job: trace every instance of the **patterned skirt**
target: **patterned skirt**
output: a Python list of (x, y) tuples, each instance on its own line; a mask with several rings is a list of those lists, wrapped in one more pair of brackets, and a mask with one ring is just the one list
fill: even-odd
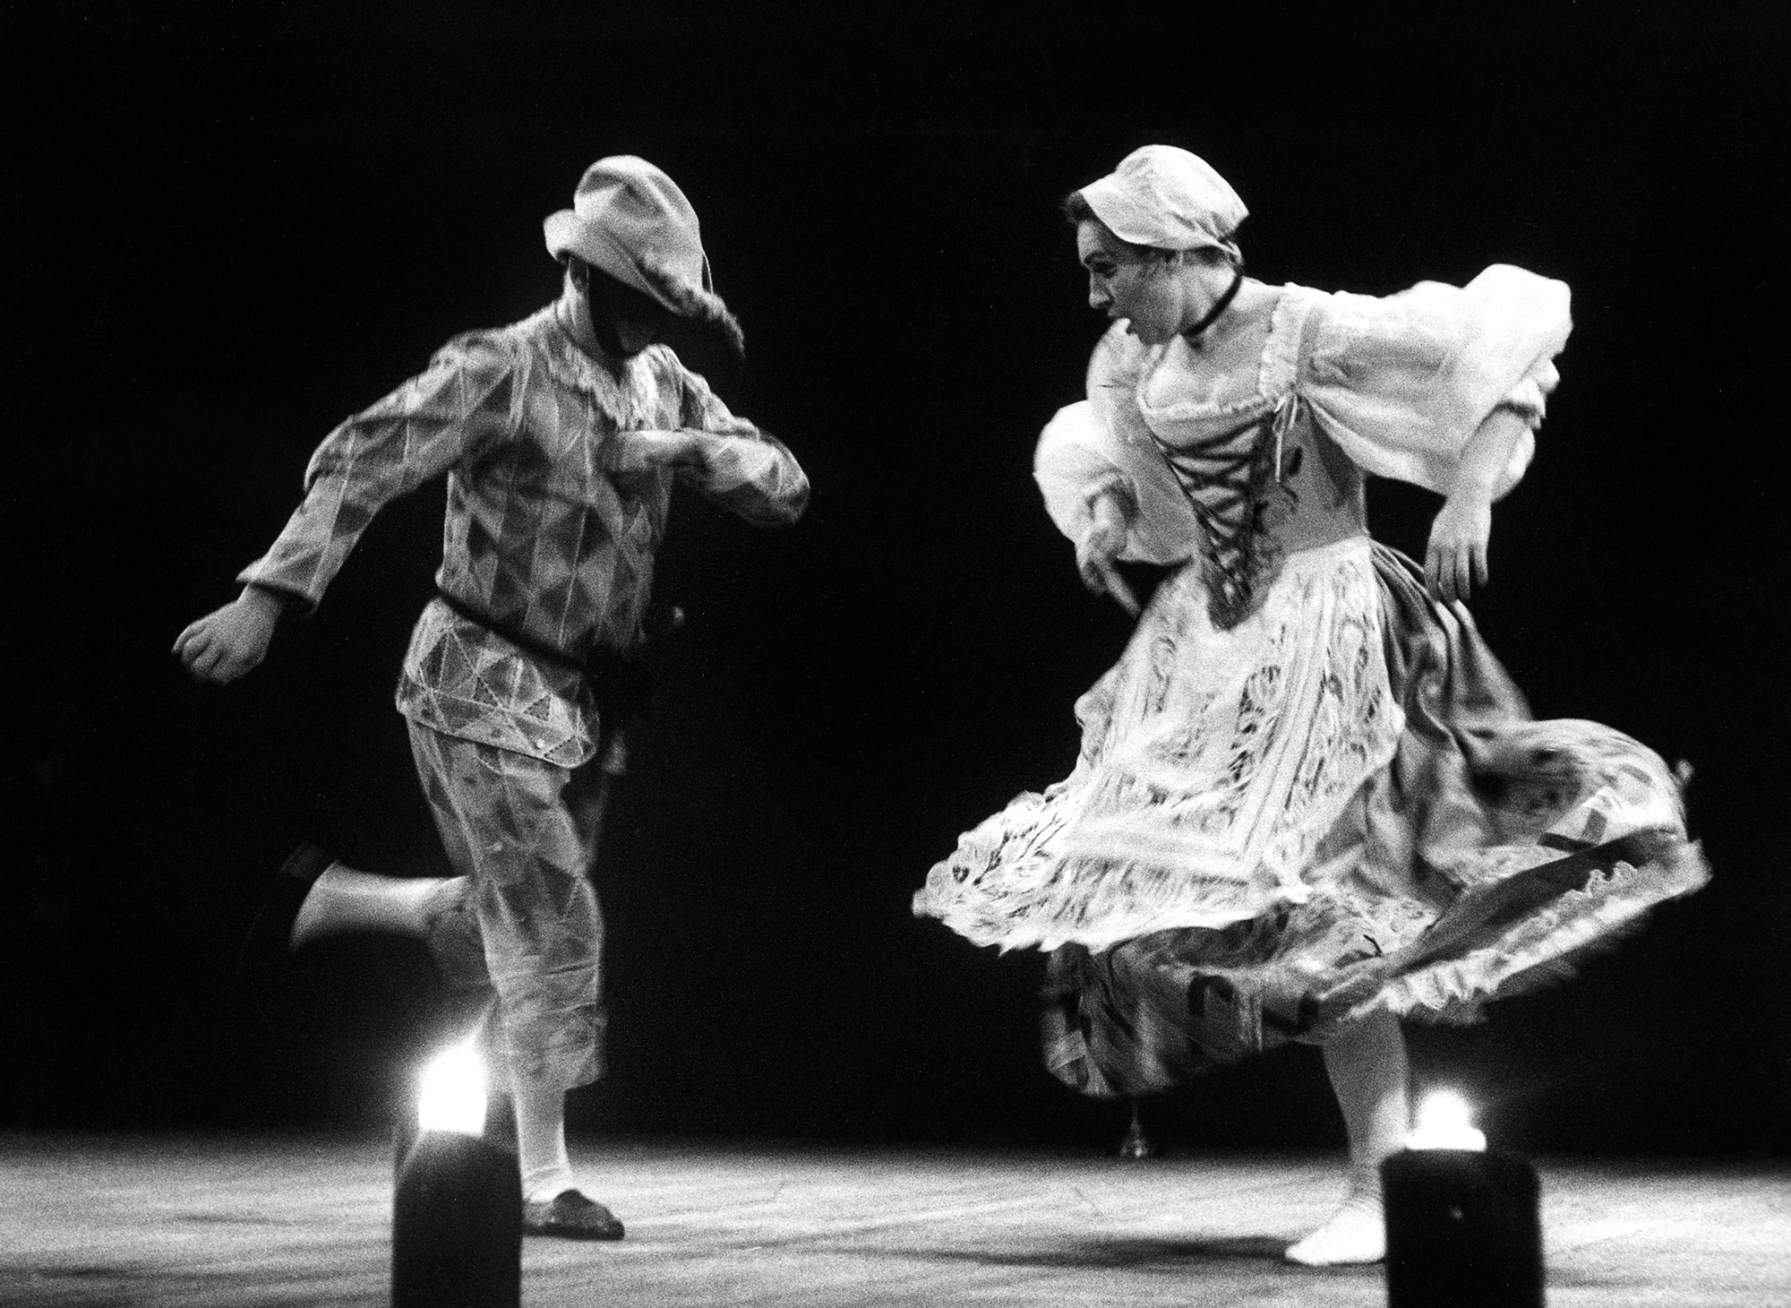
[(1679, 779), (1646, 747), (1607, 726), (1576, 720), (1537, 721), (1460, 606), (1431, 601), (1411, 560), (1360, 538), (1290, 556), (1258, 611), (1232, 630), (1212, 628), (1195, 564), (1159, 586), (1119, 663), (1077, 704), (1083, 748), (1072, 776), (1038, 794), (1025, 794), (961, 839), (955, 854), (934, 868), (914, 907), (979, 943), (1051, 950), (1042, 1017), (1047, 1067), (1073, 1088), (1099, 1097), (1164, 1090), (1213, 1067), (1292, 1041), (1316, 1042), (1377, 1009), (1431, 1021), (1471, 1022), (1485, 1002), (1569, 976), (1575, 959), (1618, 938), (1656, 904), (1700, 888), (1709, 870), (1685, 831)]

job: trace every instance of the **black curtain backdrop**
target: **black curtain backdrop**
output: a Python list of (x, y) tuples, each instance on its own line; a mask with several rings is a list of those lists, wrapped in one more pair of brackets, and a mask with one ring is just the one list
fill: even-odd
[[(1787, 599), (1776, 565), (1782, 530), (1780, 359), (1785, 22), (1773, 6), (1252, 6), (1246, 19), (1184, 6), (1101, 5), (1049, 20), (1025, 6), (628, 4), (529, 7), (460, 3), (62, 5), (45, 17), (8, 7), (14, 196), (5, 216), (16, 299), (8, 524), (13, 527), (12, 815), (0, 929), (0, 1125), (377, 1121), (450, 1020), (419, 951), (361, 940), (316, 947), (274, 985), (229, 989), (230, 957), (268, 870), (302, 837), (376, 870), (425, 875), (441, 860), (389, 693), (439, 551), (441, 490), (431, 486), (378, 519), (314, 618), (286, 626), (267, 666), (232, 689), (194, 687), (167, 655), (179, 629), (222, 601), (295, 504), (305, 458), (329, 427), (408, 377), (454, 332), (519, 319), (558, 292), (538, 226), (598, 155), (639, 152), (676, 176), (698, 206), (719, 287), (748, 331), (743, 364), (696, 338), (675, 343), (735, 407), (789, 440), (816, 485), (810, 516), (789, 533), (758, 534), (691, 496), (677, 502), (660, 584), (691, 613), (617, 804), (600, 876), (611, 929), (612, 1075), (574, 1101), (591, 1128), (1111, 1143), (1126, 1110), (1072, 1097), (1037, 1066), (1032, 1006), (1040, 959), (978, 950), (908, 912), (909, 895), (963, 828), (1071, 766), (1074, 698), (1119, 652), (1126, 621), (1082, 591), (1028, 476), (1036, 431), (1078, 388), (1098, 330), (1055, 200), (1150, 140), (1187, 145), (1218, 166), (1255, 211), (1241, 234), (1255, 275), (1378, 294), (1511, 261), (1571, 283), (1577, 323), (1535, 467), (1495, 517), (1492, 584), (1474, 610), (1541, 714), (1605, 720), (1694, 765), (1693, 817), (1718, 879), (1560, 990), (1499, 1005), (1480, 1028), (1412, 1034), (1420, 1075), (1468, 1089), (1497, 1138), (1525, 1148), (1777, 1151), (1787, 1147)], [(1315, 1053), (1299, 1049), (1215, 1077), (1145, 1109), (1174, 1147), (1340, 1141)], [(1402, 487), (1374, 488), (1377, 534), (1420, 553), (1434, 499)]]

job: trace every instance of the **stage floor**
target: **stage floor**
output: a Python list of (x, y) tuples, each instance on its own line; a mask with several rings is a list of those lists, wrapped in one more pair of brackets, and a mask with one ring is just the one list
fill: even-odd
[[(1170, 1157), (1134, 1162), (1070, 1153), (683, 1141), (576, 1141), (573, 1156), (582, 1184), (625, 1218), (630, 1235), (619, 1245), (526, 1241), (522, 1303), (533, 1308), (705, 1305), (1384, 1305), (1380, 1268), (1309, 1270), (1280, 1262), (1281, 1248), (1325, 1216), (1339, 1184), (1332, 1160), (1304, 1155)], [(244, 1308), (251, 1305), (377, 1305), (388, 1301), (392, 1143), (369, 1134), (108, 1136), (35, 1134), (0, 1135), (0, 1302), (9, 1305), (182, 1305), (186, 1308)], [(1784, 1166), (1637, 1160), (1541, 1162), (1550, 1304), (1557, 1308), (1791, 1304), (1791, 1177)]]

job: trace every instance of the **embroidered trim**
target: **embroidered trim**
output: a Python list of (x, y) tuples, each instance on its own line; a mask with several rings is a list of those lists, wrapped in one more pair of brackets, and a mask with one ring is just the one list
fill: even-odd
[(1380, 631), (1379, 599), (1365, 543), (1355, 541), (1303, 552), (1241, 634), (1218, 632), (1204, 618), (1191, 568), (1163, 583), (1120, 662), (1076, 706), (1083, 728), (1082, 754), (1072, 775), (1041, 793), (1025, 794), (961, 839), (954, 856), (933, 868), (914, 906), (977, 943), (1048, 948), (1070, 940), (1096, 949), (1152, 931), (1185, 926), (1221, 926), (1306, 897), (1303, 876), (1317, 848), (1364, 780), (1390, 758), (1405, 719), (1390, 693)]
[(1566, 892), (1545, 908), (1537, 909), (1490, 944), (1454, 958), (1426, 964), (1389, 980), (1372, 1001), (1344, 1016), (1348, 1021), (1375, 1008), (1438, 1023), (1455, 1024), (1477, 1021), (1482, 1006), (1490, 1000), (1527, 992), (1571, 977), (1582, 959), (1619, 942), (1659, 903), (1695, 892), (1708, 882), (1710, 872), (1696, 844), (1685, 841), (1679, 830), (1659, 832), (1658, 849), (1637, 862), (1617, 861), (1607, 870), (1596, 871), (1582, 888)]

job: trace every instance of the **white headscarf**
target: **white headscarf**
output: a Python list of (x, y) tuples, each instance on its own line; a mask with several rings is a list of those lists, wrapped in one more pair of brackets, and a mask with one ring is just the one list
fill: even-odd
[(1242, 259), (1232, 235), (1249, 212), (1239, 196), (1220, 174), (1196, 155), (1173, 146), (1150, 145), (1128, 154), (1113, 172), (1078, 191), (1098, 218), (1118, 237), (1134, 244), (1172, 250), (1211, 248), (1225, 251), (1235, 262)]

